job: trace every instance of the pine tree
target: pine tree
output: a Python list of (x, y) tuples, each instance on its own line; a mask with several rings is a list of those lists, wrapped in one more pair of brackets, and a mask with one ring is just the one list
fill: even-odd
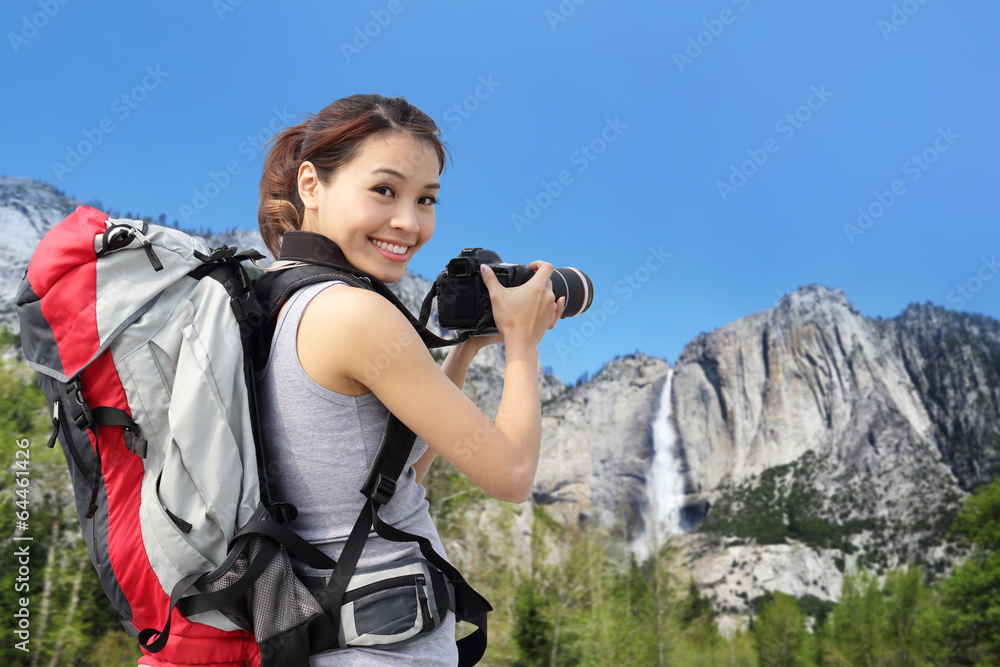
[(972, 663), (1000, 665), (1000, 477), (966, 500), (953, 525), (953, 533), (973, 548), (971, 555), (943, 585), (944, 602), (947, 609), (946, 627), (947, 639), (955, 656)]
[(811, 650), (811, 638), (806, 626), (806, 618), (794, 597), (775, 591), (773, 601), (764, 603), (754, 625), (760, 667), (806, 667), (815, 664), (809, 657)]

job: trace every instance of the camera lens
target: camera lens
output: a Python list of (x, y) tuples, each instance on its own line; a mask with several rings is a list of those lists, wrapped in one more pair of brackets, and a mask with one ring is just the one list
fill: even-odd
[(560, 267), (553, 270), (551, 280), (554, 294), (557, 300), (562, 296), (566, 296), (566, 303), (562, 318), (575, 316), (587, 310), (593, 301), (593, 285), (588, 275), (574, 267)]

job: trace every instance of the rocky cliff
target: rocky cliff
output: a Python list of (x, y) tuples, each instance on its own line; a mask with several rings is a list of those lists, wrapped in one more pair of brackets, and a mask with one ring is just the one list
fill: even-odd
[(564, 523), (601, 525), (628, 543), (644, 536), (652, 520), (648, 485), (654, 456), (672, 455), (686, 492), (680, 509), (689, 533), (680, 537), (696, 579), (719, 609), (743, 614), (752, 599), (774, 590), (829, 599), (838, 597), (845, 572), (858, 568), (880, 570), (916, 562), (940, 574), (963, 554), (947, 540), (951, 518), (970, 489), (997, 476), (1000, 457), (1000, 321), (917, 304), (892, 320), (863, 318), (840, 291), (810, 285), (787, 296), (773, 308), (744, 318), (689, 342), (675, 364), (669, 402), (675, 438), (673, 453), (657, 452), (652, 427), (668, 369), (666, 362), (638, 355), (609, 363), (598, 375), (545, 406), (543, 453), (533, 499)]
[[(739, 484), (771, 468), (794, 463), (810, 451), (840, 472), (863, 477), (893, 496), (938, 491), (957, 482), (938, 448), (934, 423), (916, 386), (912, 383), (892, 327), (861, 317), (841, 292), (813, 286), (788, 295), (772, 310), (750, 316), (692, 341), (681, 354), (675, 370), (673, 405), (676, 425), (689, 473), (689, 490), (693, 497), (717, 495), (721, 486)], [(901, 488), (895, 472), (918, 471), (927, 483), (911, 482)]]
[(5, 240), (0, 246), (0, 324), (15, 331), (19, 328), (13, 303), (14, 295), (27, 267), (29, 258), (44, 234), (80, 203), (63, 196), (51, 185), (25, 178), (0, 177), (0, 235)]
[(698, 535), (686, 537), (699, 582), (712, 591), (720, 608), (739, 609), (772, 586), (793, 594), (833, 599), (838, 595), (844, 569), (859, 567), (878, 569), (916, 563), (942, 573), (960, 553), (946, 539), (950, 520), (969, 488), (996, 476), (1000, 441), (1000, 323), (988, 318), (951, 312), (931, 306), (912, 306), (893, 321), (861, 317), (840, 291), (812, 285), (789, 295), (771, 310), (752, 315), (691, 341), (678, 359), (674, 374), (673, 413), (686, 475), (687, 505), (710, 508)]
[(1000, 340), (1000, 322), (987, 317), (952, 312), (929, 305), (912, 305), (899, 317), (891, 321), (887, 334), (894, 339), (910, 380), (920, 396), (924, 408), (935, 427), (934, 440), (940, 452), (963, 489), (968, 490), (988, 482), (1000, 474)]
[(653, 452), (652, 424), (669, 367), (665, 361), (640, 355), (612, 361), (592, 379), (545, 404), (543, 408), (543, 444), (533, 495), (534, 502), (546, 507), (564, 523), (594, 523), (627, 539), (635, 538), (642, 529), (641, 518), (647, 499), (646, 480)]
[[(685, 490), (679, 508), (688, 534), (679, 537), (696, 578), (718, 609), (744, 613), (750, 600), (771, 590), (835, 600), (846, 572), (853, 568), (880, 569), (915, 562), (941, 573), (963, 554), (946, 539), (951, 517), (968, 491), (1000, 474), (1000, 321), (916, 304), (894, 319), (869, 319), (858, 313), (840, 290), (811, 285), (786, 296), (772, 309), (751, 315), (690, 341), (674, 364), (670, 391), (665, 393), (669, 363), (640, 354), (614, 360), (590, 380), (568, 388), (552, 376), (542, 375), (543, 447), (532, 503), (564, 524), (597, 527), (619, 538), (623, 547), (650, 536), (653, 458), (667, 455)], [(0, 228), (8, 242), (0, 250), (0, 319), (16, 329), (11, 301), (33, 248), (44, 233), (78, 205), (47, 184), (16, 178), (0, 178)], [(464, 390), (489, 415), (495, 414), (502, 390), (503, 348), (495, 345), (478, 355)], [(393, 290), (416, 313), (430, 282), (409, 273)], [(533, 512), (519, 511), (510, 554), (525, 554)], [(210, 245), (260, 246), (256, 232), (243, 230), (207, 239)], [(654, 425), (664, 397), (670, 410), (670, 451), (664, 454)], [(467, 559), (498, 557), (485, 551), (492, 537), (448, 546)]]

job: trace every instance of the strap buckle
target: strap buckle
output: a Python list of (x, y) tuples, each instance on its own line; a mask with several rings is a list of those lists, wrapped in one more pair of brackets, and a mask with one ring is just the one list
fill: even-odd
[(374, 488), (369, 495), (371, 499), (380, 505), (386, 505), (390, 501), (394, 494), (396, 489), (396, 480), (379, 473), (376, 479)]
[(79, 429), (84, 430), (89, 429), (94, 423), (93, 417), (88, 405), (82, 395), (82, 389), (79, 378), (77, 378), (66, 384), (66, 393), (69, 405), (67, 406), (69, 415), (71, 420)]
[(264, 312), (254, 292), (250, 291), (246, 296), (240, 297), (231, 297), (230, 301), (232, 309), (242, 330), (244, 326), (256, 328), (260, 327), (263, 323), (265, 318)]

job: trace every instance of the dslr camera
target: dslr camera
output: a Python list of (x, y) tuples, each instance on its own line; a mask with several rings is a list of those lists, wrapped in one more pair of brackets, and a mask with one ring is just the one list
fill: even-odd
[[(439, 324), (442, 328), (461, 332), (470, 331), (475, 335), (496, 334), (497, 330), (493, 319), (489, 294), (479, 267), (484, 264), (492, 269), (500, 284), (505, 287), (519, 286), (527, 282), (536, 273), (526, 265), (504, 263), (496, 252), (481, 248), (467, 248), (448, 262), (446, 270), (440, 273), (430, 293), (437, 297)], [(551, 276), (552, 286), (556, 299), (566, 296), (566, 304), (562, 317), (575, 316), (587, 310), (593, 301), (593, 286), (589, 277), (580, 270), (570, 267), (555, 268)]]

